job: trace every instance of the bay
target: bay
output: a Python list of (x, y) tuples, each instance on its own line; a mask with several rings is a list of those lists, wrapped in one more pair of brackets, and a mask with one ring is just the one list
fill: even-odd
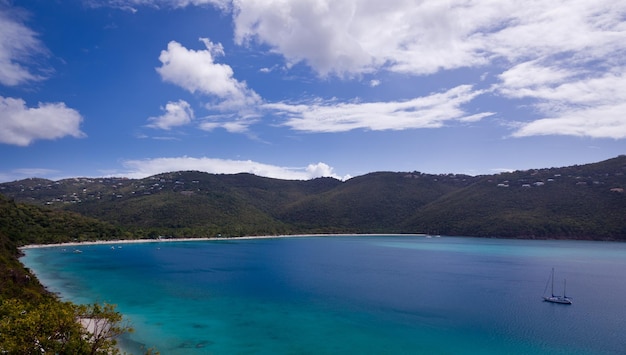
[[(282, 238), (80, 246), (81, 253), (73, 253), (74, 248), (62, 247), (26, 249), (22, 262), (34, 271), (47, 288), (76, 303), (112, 302), (131, 322), (136, 331), (119, 339), (123, 349), (138, 354), (146, 347), (155, 347), (163, 354), (321, 354), (351, 353), (366, 354), (626, 354), (626, 281), (626, 244), (608, 242), (509, 240), (458, 237), (429, 238), (414, 236), (386, 236), (382, 235)], [(546, 303), (541, 299), (552, 267), (556, 270), (555, 292), (562, 293), (561, 280), (567, 278), (567, 294), (574, 298), (571, 306)]]

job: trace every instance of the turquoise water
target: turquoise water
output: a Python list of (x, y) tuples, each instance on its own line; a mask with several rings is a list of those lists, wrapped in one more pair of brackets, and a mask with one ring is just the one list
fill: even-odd
[[(136, 332), (120, 340), (124, 349), (139, 354), (142, 346), (155, 347), (163, 354), (493, 354), (625, 354), (626, 347), (626, 244), (596, 242), (507, 240), (451, 237), (431, 238), (404, 236), (339, 236), (211, 241), (81, 246), (82, 253), (73, 253), (73, 248), (28, 249), (22, 262), (33, 270), (49, 289), (74, 302), (111, 302), (132, 322)], [(552, 267), (556, 268), (556, 280), (567, 278), (567, 294), (573, 297), (574, 305), (566, 306), (542, 302), (541, 298)]]

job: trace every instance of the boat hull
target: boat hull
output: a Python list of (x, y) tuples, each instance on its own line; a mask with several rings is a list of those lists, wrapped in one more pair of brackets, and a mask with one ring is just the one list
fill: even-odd
[(544, 301), (553, 303), (570, 305), (573, 303), (572, 302), (569, 298), (557, 296), (552, 296), (554, 297), (543, 297), (544, 299)]

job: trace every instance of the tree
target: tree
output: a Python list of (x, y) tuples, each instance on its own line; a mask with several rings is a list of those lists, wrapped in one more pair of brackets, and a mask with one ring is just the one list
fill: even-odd
[(69, 354), (120, 354), (116, 346), (116, 337), (132, 330), (123, 320), (122, 315), (115, 311), (115, 306), (109, 304), (80, 306), (50, 298), (35, 305), (27, 303), (18, 299), (4, 299), (0, 305), (0, 352), (12, 354), (40, 354), (44, 353)]
[(82, 337), (84, 331), (75, 318), (74, 306), (69, 303), (48, 299), (36, 305), (29, 304), (17, 299), (5, 299), (0, 306), (0, 350), (12, 354), (40, 354), (44, 352), (53, 353), (85, 353), (87, 344)]
[(76, 307), (79, 321), (82, 325), (86, 333), (86, 338), (90, 344), (90, 350), (89, 354), (115, 354), (119, 353), (115, 346), (117, 343), (116, 338), (121, 335), (128, 332), (134, 331), (123, 318), (121, 314), (115, 311), (115, 306), (110, 304), (105, 303), (102, 305), (98, 304), (80, 305)]

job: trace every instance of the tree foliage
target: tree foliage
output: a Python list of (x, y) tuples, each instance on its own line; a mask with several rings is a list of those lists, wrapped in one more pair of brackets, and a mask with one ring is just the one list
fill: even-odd
[(54, 353), (69, 353), (84, 354), (88, 353), (86, 343), (82, 338), (83, 331), (80, 324), (76, 322), (72, 305), (48, 299), (38, 304), (30, 304), (17, 299), (4, 299), (0, 305), (1, 320), (0, 325), (0, 349), (11, 354), (40, 354), (45, 352)]
[(125, 333), (134, 331), (120, 313), (116, 312), (114, 305), (106, 303), (102, 304), (95, 304), (75, 306), (75, 314), (85, 331), (83, 338), (86, 339), (90, 349), (90, 354), (113, 354), (118, 353), (116, 346), (117, 342), (116, 338)]
[(36, 206), (18, 204), (0, 196), (0, 277), (0, 353), (17, 354), (117, 354), (116, 337), (131, 330), (129, 326), (113, 306), (108, 304), (78, 305), (61, 301), (44, 289), (35, 276), (18, 261), (20, 254), (16, 244), (26, 241), (53, 242), (62, 237), (62, 225), (67, 222), (67, 228), (96, 231), (100, 228), (107, 231), (109, 226), (100, 222), (93, 223), (93, 219), (84, 218), (75, 214), (61, 211), (49, 213)]
[(123, 323), (122, 316), (116, 311), (114, 306), (107, 304), (82, 305), (78, 306), (67, 302), (61, 302), (53, 298), (47, 298), (43, 301), (35, 304), (13, 298), (3, 300), (0, 304), (0, 351), (12, 354), (40, 354), (44, 353), (63, 354), (120, 354), (116, 346), (116, 337), (131, 330), (129, 326)]
[(14, 200), (0, 195), (0, 231), (13, 242), (19, 245), (30, 244), (44, 244), (77, 241), (83, 241), (103, 239), (112, 239), (128, 237), (130, 234), (124, 234), (121, 229), (108, 222), (103, 222), (91, 217), (87, 217), (74, 212), (59, 210), (54, 210), (30, 204), (18, 203)]

